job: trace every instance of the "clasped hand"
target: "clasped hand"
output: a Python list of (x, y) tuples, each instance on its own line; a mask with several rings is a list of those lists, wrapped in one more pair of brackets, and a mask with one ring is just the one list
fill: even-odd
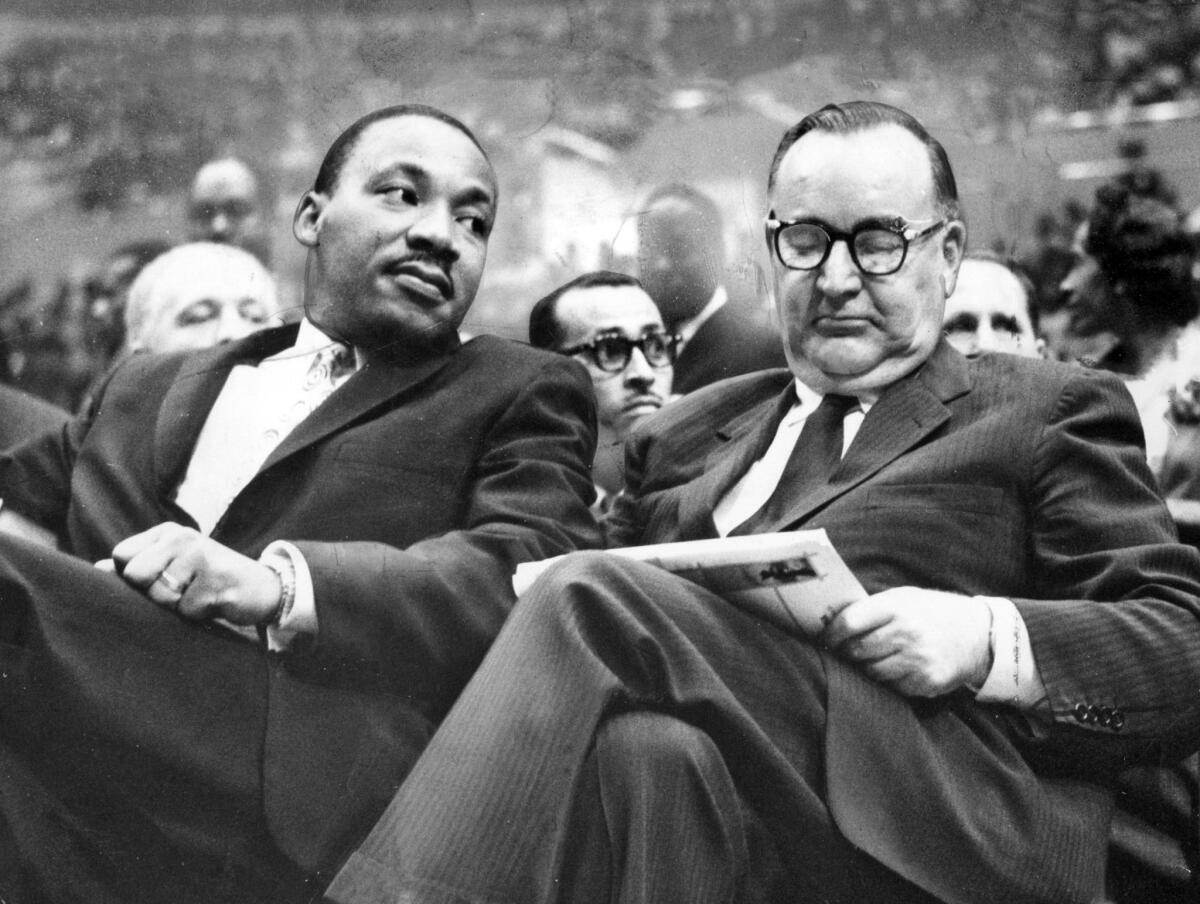
[(912, 587), (899, 587), (880, 592), (846, 606), (831, 620), (820, 637), (832, 650), (861, 667), (867, 675), (907, 696), (937, 697), (966, 685), (980, 685), (986, 679), (990, 665), (989, 639), (991, 616), (987, 603), (976, 598)]
[(270, 621), (278, 609), (281, 593), (280, 579), (272, 569), (221, 544), (193, 529), (175, 523), (164, 523), (125, 539), (114, 547), (112, 558), (96, 563), (97, 567), (115, 572), (154, 602), (192, 619), (222, 618), (234, 624), (255, 625)]

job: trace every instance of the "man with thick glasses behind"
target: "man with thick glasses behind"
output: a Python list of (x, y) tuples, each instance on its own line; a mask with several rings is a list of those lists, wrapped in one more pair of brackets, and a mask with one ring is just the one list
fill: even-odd
[(593, 475), (597, 490), (596, 511), (605, 512), (623, 485), (623, 444), (633, 427), (645, 417), (658, 411), (671, 395), (678, 338), (666, 331), (658, 308), (636, 278), (611, 271), (592, 271), (569, 281), (538, 301), (530, 313), (529, 336), (531, 345), (573, 356), (587, 367), (597, 400), (598, 439)]
[(487, 657), (378, 825), (327, 893), (336, 902), (776, 902), (1090, 903), (1102, 899), (1115, 776), (1130, 764), (1169, 761), (1200, 745), (1200, 554), (1179, 542), (1146, 464), (1136, 408), (1113, 375), (1014, 355), (961, 356), (942, 336), (943, 307), (955, 284), (966, 236), (949, 162), (941, 145), (911, 116), (884, 104), (857, 102), (817, 110), (784, 134), (770, 171), (768, 238), (789, 369), (738, 377), (685, 396), (635, 430), (627, 445), (627, 485), (609, 515), (612, 542), (649, 543), (823, 528), (866, 590), (811, 636), (787, 632), (678, 575), (602, 552), (574, 553), (549, 568), (521, 598)]

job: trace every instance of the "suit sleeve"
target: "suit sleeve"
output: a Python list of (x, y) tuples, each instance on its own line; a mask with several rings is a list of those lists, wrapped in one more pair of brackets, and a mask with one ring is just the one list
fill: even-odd
[(519, 390), (490, 426), (469, 482), (469, 496), (462, 528), (398, 549), (381, 543), (296, 541), (312, 572), (319, 628), (313, 649), (301, 654), (362, 667), (378, 674), (385, 682), (434, 696), (453, 695), (477, 664), (515, 601), (510, 580), (517, 563), (599, 545), (599, 530), (589, 509), (594, 493), (589, 469), (596, 443), (594, 400), (586, 373), (567, 359), (553, 359)]
[(640, 519), (641, 507), (638, 503), (645, 471), (646, 447), (650, 441), (648, 437), (635, 431), (625, 445), (624, 488), (613, 500), (611, 506), (602, 523), (605, 547), (616, 548), (638, 545), (642, 542), (643, 526)]
[(75, 458), (91, 423), (90, 413), (73, 418), (62, 425), (44, 430), (0, 454), (0, 497), (6, 506), (59, 535), (64, 533), (67, 513), (71, 499), (71, 482)]
[(1038, 442), (1030, 482), (1032, 580), (1037, 599), (1014, 599), (1025, 622), (1056, 726), (1078, 739), (1105, 743), (1129, 756), (1163, 755), (1171, 757), (1200, 745), (1200, 560), (1196, 550), (1176, 542), (1174, 527), (1145, 462), (1139, 418), (1126, 389), (1112, 375), (1083, 371), (1067, 383)]

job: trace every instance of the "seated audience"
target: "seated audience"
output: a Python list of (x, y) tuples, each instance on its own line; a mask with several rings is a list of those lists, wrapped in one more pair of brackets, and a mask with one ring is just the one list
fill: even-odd
[(1065, 282), (1073, 332), (1085, 336), (1108, 336), (1108, 342), (1082, 363), (1121, 374), (1137, 406), (1145, 433), (1147, 454), (1153, 471), (1159, 473), (1173, 428), (1168, 419), (1171, 389), (1182, 382), (1178, 378), (1180, 366), (1186, 368), (1189, 376), (1195, 372), (1195, 363), (1181, 358), (1180, 349), (1186, 332), (1197, 328), (1194, 322), (1200, 306), (1191, 273), (1193, 250), (1179, 211), (1154, 198), (1138, 194), (1116, 184), (1098, 188), (1077, 263)]
[(530, 313), (529, 334), (531, 345), (574, 356), (587, 367), (597, 399), (598, 441), (592, 475), (597, 487), (596, 511), (604, 512), (623, 485), (623, 444), (631, 429), (645, 417), (659, 410), (670, 397), (677, 339), (666, 331), (658, 310), (635, 277), (608, 271), (598, 271), (578, 277), (553, 291), (536, 304)]
[(245, 163), (235, 158), (227, 157), (210, 161), (198, 169), (190, 188), (187, 215), (190, 240), (229, 244), (248, 250), (266, 264), (270, 264), (270, 250), (264, 215), (266, 207), (257, 177)]
[(680, 336), (680, 349), (674, 372), (674, 391), (683, 395), (719, 379), (785, 364), (777, 333), (759, 312), (734, 304), (722, 282), (725, 254), (722, 218), (715, 202), (689, 185), (669, 184), (652, 191), (643, 203), (637, 221), (639, 279), (659, 309), (668, 330)]
[(43, 432), (63, 426), (70, 417), (66, 411), (46, 401), (14, 388), (0, 384), (0, 450), (7, 449)]
[(255, 256), (237, 247), (198, 241), (176, 247), (157, 257), (140, 272), (130, 287), (124, 313), (126, 350), (164, 352), (204, 348), (245, 337), (273, 322), (278, 326), (280, 314), (274, 279)]
[(960, 266), (954, 293), (947, 298), (943, 322), (943, 329), (951, 345), (969, 358), (985, 352), (1004, 352), (1035, 357), (1043, 357), (1044, 343), (1037, 335), (1036, 319), (1037, 315), (1033, 286), (1029, 279), (1016, 265), (990, 253), (976, 252), (965, 257)]
[(769, 171), (766, 234), (790, 367), (719, 383), (685, 397), (635, 429), (628, 443), (627, 485), (609, 515), (615, 543), (638, 544), (822, 528), (867, 591), (826, 618), (817, 638), (789, 632), (690, 581), (649, 565), (601, 553), (576, 553), (550, 567), (520, 600), (488, 655), (382, 819), (326, 892), (334, 902), (766, 901), (1092, 904), (1103, 896), (1115, 773), (1130, 764), (1166, 761), (1200, 748), (1200, 552), (1179, 542), (1145, 463), (1135, 408), (1119, 378), (1100, 371), (1013, 355), (960, 356), (942, 336), (943, 306), (953, 291), (966, 237), (950, 163), (941, 145), (911, 115), (875, 101), (826, 106), (785, 132)]
[(489, 159), (467, 127), (437, 109), (411, 105), (381, 109), (353, 123), (332, 145), (295, 213), (292, 232), (308, 254), (305, 320), (200, 352), (132, 355), (111, 374), (87, 417), (0, 456), (0, 498), (10, 507), (59, 535), (64, 553), (0, 535), (0, 894), (6, 901), (310, 902), (378, 815), (482, 657), (513, 602), (509, 580), (516, 563), (598, 543), (588, 469), (595, 443), (590, 385), (584, 368), (571, 359), (484, 335), (462, 345), (456, 331), (477, 293), (496, 209), (497, 181)]
[(125, 310), (130, 286), (144, 267), (171, 247), (168, 243), (154, 239), (125, 244), (114, 250), (86, 286), (87, 304), (87, 329), (89, 348), (93, 362), (93, 377), (103, 374), (125, 348)]

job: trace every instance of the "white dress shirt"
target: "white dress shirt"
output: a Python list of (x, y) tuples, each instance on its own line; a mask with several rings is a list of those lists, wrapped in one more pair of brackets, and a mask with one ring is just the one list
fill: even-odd
[[(976, 597), (988, 606), (991, 616), (989, 643), (992, 655), (992, 665), (986, 680), (976, 691), (976, 698), (982, 702), (1006, 704), (1031, 710), (1045, 698), (1045, 690), (1036, 667), (1027, 631), (1019, 612), (1010, 600), (997, 597)], [(712, 516), (719, 536), (726, 536), (763, 506), (777, 487), (806, 419), (820, 404), (822, 397), (797, 379), (795, 385), (797, 401), (784, 416), (768, 449), (746, 472), (717, 503)], [(843, 456), (850, 447), (875, 399), (860, 397), (858, 407), (848, 412), (843, 422)]]
[[(237, 365), (232, 369), (201, 430), (184, 477), (176, 492), (175, 502), (196, 520), (201, 532), (208, 536), (239, 492), (247, 485), (276, 446), (350, 374), (341, 377), (332, 388), (305, 388), (305, 377), (317, 354), (331, 345), (333, 341), (307, 320), (303, 320), (293, 345), (255, 364)], [(290, 611), (279, 624), (266, 629), (270, 648), (283, 649), (298, 633), (316, 633), (317, 621), (311, 576), (300, 550), (285, 541), (275, 541), (265, 549), (259, 561), (271, 560), (291, 568), (295, 575), (295, 598)], [(356, 354), (358, 367), (362, 359)]]

